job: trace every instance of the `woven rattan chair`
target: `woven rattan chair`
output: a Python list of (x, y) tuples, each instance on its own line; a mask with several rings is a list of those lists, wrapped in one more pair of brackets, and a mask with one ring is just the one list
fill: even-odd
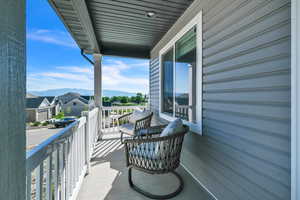
[[(181, 152), (184, 136), (189, 130), (188, 126), (184, 126), (182, 132), (178, 133), (168, 136), (163, 137), (159, 137), (158, 133), (150, 135), (141, 136), (135, 139), (124, 140), (125, 148), (126, 160), (126, 164), (129, 168), (128, 175), (129, 184), (131, 188), (140, 193), (150, 198), (155, 199), (168, 199), (173, 197), (179, 194), (182, 190), (184, 186), (183, 180), (179, 174), (174, 171), (179, 166), (180, 162), (180, 158)], [(155, 195), (141, 189), (134, 184), (132, 180), (132, 168), (151, 174), (159, 174), (172, 173), (178, 178), (179, 182), (179, 187), (173, 192), (169, 194), (163, 195)]]
[(121, 143), (123, 143), (123, 136), (124, 134), (128, 135), (133, 138), (137, 137), (139, 133), (142, 130), (148, 129), (151, 125), (151, 121), (153, 114), (152, 112), (148, 112), (150, 113), (146, 116), (140, 119), (136, 120), (134, 124), (129, 123), (129, 118), (131, 117), (132, 113), (129, 113), (119, 117), (118, 120), (119, 129), (121, 134)]

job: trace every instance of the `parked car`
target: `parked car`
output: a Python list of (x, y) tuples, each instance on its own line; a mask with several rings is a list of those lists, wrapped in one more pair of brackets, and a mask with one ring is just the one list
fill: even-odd
[(57, 128), (61, 127), (65, 127), (70, 124), (74, 122), (75, 120), (76, 122), (76, 117), (66, 117), (59, 120), (57, 120), (54, 122), (54, 126)]

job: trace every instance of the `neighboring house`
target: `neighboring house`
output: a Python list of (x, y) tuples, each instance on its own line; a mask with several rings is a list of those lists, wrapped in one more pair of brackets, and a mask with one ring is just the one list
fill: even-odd
[(92, 96), (80, 96), (83, 98), (87, 100), (88, 100), (88, 101), (89, 110), (93, 110), (91, 109), (95, 108), (95, 104), (94, 97)]
[(81, 95), (77, 93), (76, 93), (71, 92), (67, 93), (58, 97), (58, 101), (59, 99), (62, 103), (62, 110), (64, 111), (65, 115), (72, 116), (80, 116), (82, 111), (85, 111), (93, 109), (95, 106), (94, 100), (92, 96), (81, 96)]
[(73, 99), (68, 102), (64, 104), (63, 104), (62, 108), (65, 114), (65, 115), (70, 116), (80, 116), (82, 111), (86, 111), (90, 109), (89, 108), (88, 101), (87, 100), (80, 97)]
[(81, 96), (79, 93), (72, 92), (68, 92), (68, 93), (58, 96), (58, 99), (63, 103), (61, 104), (65, 104), (72, 100)]
[(52, 96), (44, 96), (50, 103), (51, 109), (51, 113), (52, 111), (51, 116), (52, 114), (51, 118), (56, 115), (60, 112), (61, 112), (62, 108), (62, 104), (60, 100), (59, 101), (58, 97)]
[(38, 122), (47, 120), (51, 118), (52, 114), (50, 102), (44, 97), (36, 97), (34, 98), (26, 98), (26, 122), (33, 122), (38, 121)]

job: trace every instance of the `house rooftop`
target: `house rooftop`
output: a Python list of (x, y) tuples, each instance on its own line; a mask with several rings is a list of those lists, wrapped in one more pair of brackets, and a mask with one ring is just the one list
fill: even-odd
[(55, 96), (42, 96), (45, 98), (51, 103), (55, 98)]
[(95, 98), (93, 96), (83, 95), (81, 95), (81, 98), (83, 98), (89, 101), (89, 100)]
[(26, 108), (38, 108), (44, 100), (46, 98), (44, 97), (37, 97), (35, 98), (26, 98)]
[(88, 104), (89, 100), (86, 99), (81, 96), (77, 98), (79, 99), (79, 100), (86, 104)]

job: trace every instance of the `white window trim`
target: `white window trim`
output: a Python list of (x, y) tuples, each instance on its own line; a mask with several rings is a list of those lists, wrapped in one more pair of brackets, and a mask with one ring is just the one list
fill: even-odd
[(300, 2), (297, 0), (292, 0), (292, 10), (291, 21), (292, 25), (291, 42), (292, 46), (291, 55), (291, 112), (291, 200), (300, 200), (300, 134), (300, 75)]
[(162, 61), (161, 63), (162, 59), (161, 60), (162, 55), (175, 45), (175, 42), (179, 40), (181, 37), (195, 26), (197, 25), (197, 42), (196, 46), (197, 58), (196, 56), (197, 64), (196, 75), (197, 79), (196, 88), (196, 108), (195, 110), (196, 114), (196, 118), (197, 124), (185, 121), (183, 122), (188, 125), (189, 125), (192, 131), (201, 135), (202, 135), (202, 11), (200, 11), (195, 17), (172, 38), (170, 42), (159, 51), (159, 78), (160, 76), (159, 83), (159, 116), (169, 121), (172, 121), (177, 119), (173, 117), (168, 115), (161, 112), (162, 110)]

